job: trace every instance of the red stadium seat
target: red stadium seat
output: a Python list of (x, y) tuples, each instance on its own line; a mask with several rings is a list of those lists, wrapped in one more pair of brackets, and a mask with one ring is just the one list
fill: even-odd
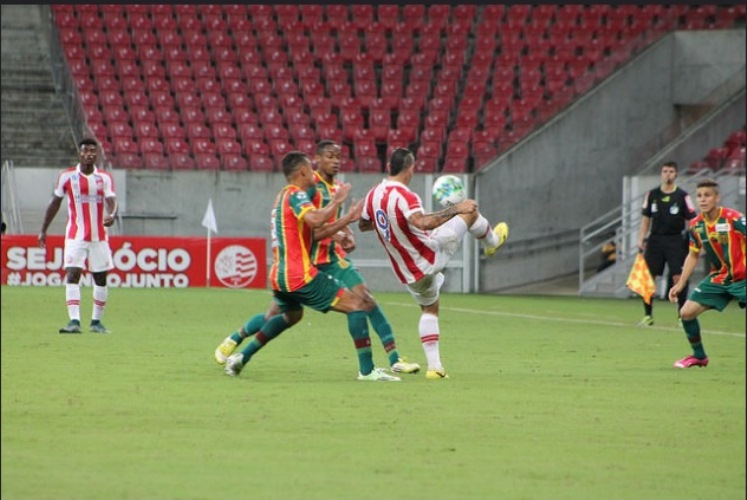
[(429, 158), (438, 160), (441, 156), (441, 146), (442, 146), (440, 141), (435, 141), (421, 140), (421, 141), (416, 153), (416, 158), (421, 159), (425, 158)]
[(237, 134), (236, 130), (230, 122), (216, 122), (212, 124), (213, 137), (217, 139), (237, 139)]
[[(135, 135), (139, 141), (144, 138), (158, 138), (159, 131), (154, 121), (136, 120), (134, 129)], [(142, 151), (142, 142), (141, 144), (141, 153)]]
[(112, 160), (112, 164), (119, 168), (132, 169), (136, 169), (143, 168), (144, 166), (142, 157), (138, 154), (134, 152), (127, 152), (119, 153), (115, 152)]
[(439, 160), (435, 158), (428, 157), (424, 158), (416, 158), (415, 163), (415, 172), (420, 173), (434, 173), (438, 171), (438, 164)]
[(124, 137), (132, 139), (134, 134), (132, 128), (127, 121), (120, 121), (112, 120), (108, 121), (107, 128), (108, 134), (112, 139), (120, 137)]
[(214, 153), (199, 153), (194, 155), (194, 159), (197, 170), (219, 170), (221, 165), (219, 160)]
[(187, 137), (191, 139), (198, 138), (203, 138), (208, 139), (212, 138), (212, 133), (210, 129), (201, 122), (190, 122), (186, 124), (186, 133)]
[[(157, 118), (157, 122), (159, 125), (163, 123), (179, 123), (180, 119), (179, 115), (172, 106), (159, 106), (157, 107), (153, 107), (153, 113)], [(131, 111), (135, 109), (132, 105), (128, 107)], [(149, 104), (144, 105), (144, 107), (148, 108)]]
[(213, 155), (217, 152), (217, 148), (210, 138), (198, 137), (191, 137), (190, 140), (191, 147), (193, 154), (197, 155), (200, 154), (213, 154)]
[(244, 123), (239, 126), (239, 137), (245, 142), (251, 142), (264, 141), (264, 132), (258, 124), (254, 123)]
[(127, 153), (131, 153), (137, 155), (139, 154), (139, 148), (137, 144), (132, 137), (122, 136), (112, 137), (113, 150), (116, 154)]
[(142, 155), (144, 168), (148, 169), (159, 170), (169, 170), (171, 167), (171, 161), (161, 153), (155, 152), (151, 153), (146, 153)]
[(246, 159), (242, 155), (238, 154), (222, 154), (220, 158), (222, 165), (223, 170), (230, 171), (245, 171), (249, 169), (249, 165)]
[(177, 154), (190, 154), (191, 149), (185, 140), (180, 137), (170, 137), (165, 139), (165, 146), (166, 152), (169, 156), (173, 156)]
[(205, 115), (207, 122), (212, 125), (219, 124), (226, 124), (230, 125), (233, 121), (231, 114), (223, 108), (211, 108), (207, 108)]
[(218, 153), (221, 157), (228, 154), (232, 154), (241, 155), (242, 151), (242, 146), (236, 139), (232, 138), (217, 138), (216, 141), (216, 148)]
[(268, 144), (261, 138), (252, 138), (243, 140), (244, 146), (244, 153), (250, 158), (255, 155), (264, 156), (270, 156), (270, 148)]
[(273, 172), (275, 169), (275, 165), (273, 161), (270, 157), (266, 156), (258, 155), (250, 156), (250, 171)]

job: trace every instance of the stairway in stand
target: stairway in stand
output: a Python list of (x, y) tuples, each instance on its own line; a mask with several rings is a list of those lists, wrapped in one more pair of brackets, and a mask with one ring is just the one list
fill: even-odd
[(0, 75), (2, 115), (1, 129), (2, 135), (0, 154), (2, 160), (13, 160), (16, 167), (42, 167), (63, 168), (76, 163), (76, 147), (62, 95), (56, 92), (50, 59), (50, 52), (44, 24), (50, 21), (43, 19), (40, 5), (2, 5), (2, 71)]

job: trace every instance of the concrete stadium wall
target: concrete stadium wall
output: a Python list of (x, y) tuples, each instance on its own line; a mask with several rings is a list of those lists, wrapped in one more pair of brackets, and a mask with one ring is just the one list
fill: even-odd
[[(578, 230), (586, 224), (621, 204), (621, 177), (636, 174), (665, 144), (654, 139), (664, 136), (680, 120), (681, 103), (698, 102), (697, 98), (711, 95), (718, 87), (745, 67), (745, 30), (721, 32), (681, 32), (665, 37), (528, 139), (501, 157), (477, 175), (476, 185), (481, 208), (491, 220), (505, 219), (511, 227), (510, 243), (497, 259), (486, 261), (480, 266), (479, 289), (485, 291), (497, 291), (578, 272)], [(687, 165), (724, 140), (726, 134), (745, 124), (744, 101), (731, 103), (719, 124), (717, 139), (706, 133), (690, 139), (687, 150), (698, 152), (696, 157), (678, 157), (681, 164)], [(708, 72), (707, 76), (693, 78), (701, 72)]]

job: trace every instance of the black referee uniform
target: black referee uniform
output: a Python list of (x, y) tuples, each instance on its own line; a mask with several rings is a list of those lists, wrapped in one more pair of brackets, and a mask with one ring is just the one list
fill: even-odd
[[(671, 276), (681, 275), (683, 265), (688, 253), (687, 222), (697, 216), (686, 191), (678, 187), (671, 193), (664, 193), (660, 186), (649, 191), (645, 197), (641, 214), (650, 218), (650, 231), (645, 248), (644, 257), (652, 276), (661, 276), (667, 263)], [(685, 303), (688, 293), (686, 285), (679, 297), (681, 302), (680, 307)], [(651, 305), (644, 304), (647, 315), (651, 316)]]

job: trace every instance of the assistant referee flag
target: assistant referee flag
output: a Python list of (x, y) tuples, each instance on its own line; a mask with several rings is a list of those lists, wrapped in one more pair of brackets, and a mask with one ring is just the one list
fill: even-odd
[(656, 289), (654, 279), (642, 254), (638, 253), (625, 286), (635, 293), (641, 296), (646, 304), (650, 304)]

